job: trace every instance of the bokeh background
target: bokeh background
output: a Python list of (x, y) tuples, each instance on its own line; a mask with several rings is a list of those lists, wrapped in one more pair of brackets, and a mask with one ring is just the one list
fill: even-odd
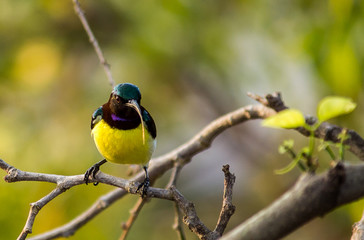
[[(314, 115), (317, 102), (326, 95), (338, 95), (350, 97), (359, 104), (354, 113), (333, 121), (363, 134), (363, 120), (364, 6), (361, 0), (338, 0), (318, 1), (310, 0), (278, 1), (258, 0), (198, 1), (194, 0), (128, 1), (124, 0), (88, 1), (80, 1), (91, 26), (112, 68), (113, 75), (117, 82), (129, 82), (139, 85), (143, 95), (142, 104), (153, 114), (158, 130), (158, 144), (155, 156), (168, 152), (188, 140), (209, 122), (223, 114), (254, 102), (246, 96), (247, 92), (262, 94), (280, 91), (287, 105), (301, 110), (307, 114)], [(68, 175), (80, 174), (101, 158), (90, 136), (90, 117), (93, 111), (107, 100), (111, 89), (94, 51), (73, 9), (72, 1), (26, 0), (0, 0), (0, 157), (21, 170)], [(231, 229), (270, 203), (293, 185), (300, 172), (296, 169), (284, 175), (275, 175), (274, 170), (284, 167), (290, 159), (277, 153), (277, 148), (283, 139), (294, 138), (298, 150), (307, 144), (307, 139), (292, 131), (261, 128), (260, 121), (252, 121), (230, 129), (217, 138), (209, 150), (198, 155), (183, 170), (177, 186), (187, 198), (195, 203), (199, 215), (209, 228), (214, 228), (220, 210), (223, 186), (222, 165), (228, 163), (238, 179), (234, 189), (234, 200), (237, 210), (230, 222), (227, 230)], [(53, 184), (30, 182), (8, 184), (0, 181), (0, 239), (15, 239), (21, 231), (27, 218), (30, 203), (38, 200), (54, 188)], [(97, 187), (83, 185), (71, 189), (44, 207), (36, 219), (33, 236), (66, 223), (88, 208), (97, 198), (114, 188), (101, 184)], [(364, 205), (361, 200), (313, 221), (284, 239), (349, 239), (353, 222), (360, 220)], [(170, 202), (154, 199), (145, 206), (130, 234), (129, 239), (177, 239), (173, 228), (173, 206)], [(118, 239), (121, 233), (120, 224), (128, 218), (129, 210), (137, 200), (137, 196), (128, 196), (116, 203), (78, 231), (71, 239)], [(126, 178), (126, 167), (108, 163), (102, 168), (103, 172)], [(319, 152), (321, 170), (329, 165), (328, 156)], [(168, 174), (155, 184), (161, 187), (168, 181)], [(352, 155), (347, 154), (348, 161), (354, 164), (359, 162)], [(186, 229), (187, 239), (198, 239)]]

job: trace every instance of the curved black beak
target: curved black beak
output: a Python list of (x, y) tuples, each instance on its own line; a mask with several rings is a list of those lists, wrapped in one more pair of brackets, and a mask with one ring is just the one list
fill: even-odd
[(133, 99), (131, 100), (124, 105), (131, 107), (136, 110), (140, 118), (142, 126), (142, 132), (143, 144), (145, 144), (145, 130), (144, 123), (142, 115), (142, 112), (140, 106), (136, 100)]

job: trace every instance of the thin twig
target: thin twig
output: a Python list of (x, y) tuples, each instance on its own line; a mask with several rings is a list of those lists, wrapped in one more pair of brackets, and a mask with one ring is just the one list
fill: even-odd
[(85, 16), (84, 12), (82, 9), (78, 0), (73, 0), (74, 8), (74, 9), (82, 24), (89, 38), (90, 43), (92, 44), (98, 57), (100, 62), (103, 67), (108, 79), (110, 85), (113, 87), (115, 86), (115, 82), (113, 79), (111, 70), (110, 65), (106, 60), (100, 47), (97, 40), (92, 31)]
[(169, 182), (167, 183), (166, 187), (167, 189), (171, 187), (172, 185), (176, 186), (176, 183), (179, 176), (179, 174), (182, 168), (181, 164), (178, 163), (180, 162), (176, 162), (174, 167), (173, 167)]
[(129, 232), (139, 213), (146, 202), (147, 200), (147, 198), (139, 198), (139, 199), (135, 205), (130, 211), (130, 215), (128, 220), (124, 223), (123, 222), (122, 226), (123, 231), (119, 239), (120, 240), (125, 240)]
[(34, 203), (31, 203), (30, 211), (25, 225), (21, 233), (17, 239), (22, 240), (26, 239), (27, 235), (31, 233), (32, 233), (32, 229), (34, 224), (35, 219), (40, 210), (48, 203), (56, 197), (65, 191), (66, 189), (57, 186), (53, 191), (41, 199)]
[(248, 96), (254, 100), (260, 103), (265, 106), (268, 106), (268, 102), (266, 98), (254, 93), (248, 92), (247, 91), (247, 96)]
[[(123, 231), (119, 239), (119, 240), (123, 240), (126, 239), (127, 236), (130, 231), (131, 228), (139, 215), (139, 214), (145, 203), (147, 203), (150, 199), (147, 197), (143, 197), (138, 200), (134, 206), (130, 211), (130, 215), (128, 220), (126, 222), (122, 223), (122, 227)], [(150, 184), (152, 187), (155, 179), (151, 179)]]
[[(184, 240), (186, 239), (184, 231), (183, 226), (182, 218), (180, 209), (177, 203), (175, 201), (174, 205), (174, 209), (175, 215), (174, 220), (173, 229), (176, 230), (178, 237), (180, 240)], [(176, 187), (178, 177), (180, 172), (182, 168), (179, 161), (176, 161), (170, 177), (170, 180), (166, 186), (167, 190), (168, 189), (172, 186)]]
[(185, 234), (183, 229), (183, 225), (181, 213), (180, 209), (177, 203), (175, 201), (174, 206), (175, 215), (174, 220), (173, 229), (176, 230), (178, 237), (179, 240), (184, 240), (186, 239)]
[(223, 200), (223, 204), (218, 220), (217, 224), (214, 231), (218, 233), (221, 237), (225, 230), (228, 223), (231, 217), (234, 213), (235, 211), (235, 207), (232, 202), (233, 186), (235, 182), (235, 178), (234, 174), (231, 174), (229, 170), (229, 165), (224, 165), (222, 170), (224, 173), (225, 178), (224, 179), (224, 187)]

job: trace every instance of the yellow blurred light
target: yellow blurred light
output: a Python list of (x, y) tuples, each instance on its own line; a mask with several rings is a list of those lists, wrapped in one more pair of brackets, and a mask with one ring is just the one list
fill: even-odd
[(74, 12), (69, 10), (72, 8), (72, 4), (71, 1), (57, 1), (41, 0), (40, 3), (43, 8), (49, 15), (51, 17), (59, 19), (63, 19), (68, 17), (73, 16)]
[(332, 88), (336, 94), (341, 95), (347, 96), (356, 97), (362, 86), (359, 60), (358, 60), (354, 50), (349, 41), (344, 42), (340, 42), (334, 41), (330, 47), (330, 51), (327, 57), (324, 67), (326, 74), (327, 79)]
[(15, 79), (26, 87), (34, 89), (42, 89), (47, 86), (54, 80), (58, 74), (60, 66), (61, 59), (61, 55), (59, 50), (56, 45), (48, 40), (39, 39), (27, 42), (20, 47), (16, 55), (15, 60), (13, 67), (13, 75)]
[(341, 23), (347, 20), (349, 17), (351, 13), (353, 5), (353, 1), (351, 0), (330, 0), (329, 3), (329, 8), (332, 14), (337, 21)]

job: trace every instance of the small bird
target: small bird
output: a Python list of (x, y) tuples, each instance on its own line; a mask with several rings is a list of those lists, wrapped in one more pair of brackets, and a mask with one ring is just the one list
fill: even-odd
[[(99, 170), (100, 166), (108, 161), (120, 164), (142, 164), (145, 172), (145, 179), (138, 187), (138, 191), (142, 189), (141, 194), (142, 198), (146, 195), (150, 182), (147, 169), (150, 158), (155, 149), (156, 143), (156, 128), (155, 123), (152, 117), (144, 107), (140, 105), (141, 98), (141, 94), (138, 87), (129, 83), (123, 83), (115, 86), (112, 91), (108, 101), (100, 107), (93, 113), (91, 121), (91, 134), (98, 150), (104, 159), (95, 164), (87, 170), (84, 176), (85, 183), (88, 184), (89, 178), (94, 179), (96, 174)], [(95, 187), (99, 182), (94, 182)]]

